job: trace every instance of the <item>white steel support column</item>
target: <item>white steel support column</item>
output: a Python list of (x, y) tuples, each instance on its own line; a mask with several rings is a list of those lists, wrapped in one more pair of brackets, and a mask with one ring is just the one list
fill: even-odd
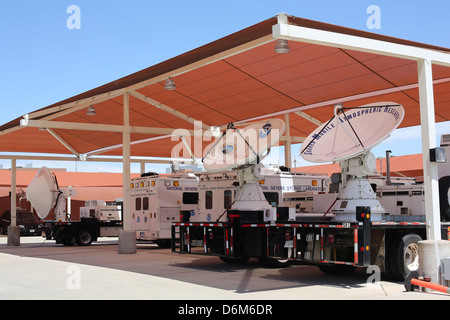
[(118, 254), (131, 254), (136, 253), (136, 237), (135, 232), (133, 229), (133, 224), (131, 212), (131, 198), (130, 179), (131, 181), (130, 172), (130, 157), (131, 153), (130, 148), (131, 133), (129, 111), (129, 93), (125, 92), (123, 100), (123, 124), (125, 129), (122, 134), (123, 134), (123, 209), (122, 213), (123, 225), (123, 231), (119, 232)]
[(17, 198), (16, 191), (16, 171), (17, 173), (16, 166), (16, 160), (12, 158), (11, 163), (11, 222), (10, 226), (17, 226), (17, 209), (16, 196)]
[(291, 142), (290, 127), (290, 123), (289, 114), (285, 114), (284, 117), (285, 124), (286, 126), (285, 135), (287, 139), (286, 140), (284, 144), (285, 160), (285, 166), (289, 168), (291, 168)]
[(11, 211), (10, 209), (11, 215), (11, 219), (10, 226), (8, 226), (8, 230), (7, 245), (10, 246), (20, 246), (20, 228), (17, 224), (17, 218), (16, 187), (16, 159), (11, 159)]
[(426, 59), (422, 59), (418, 61), (418, 75), (419, 85), (420, 107), (422, 145), (425, 195), (425, 204), (427, 228), (427, 240), (437, 240), (441, 239), (440, 222), (439, 193), (438, 178), (438, 165), (434, 162), (430, 162), (430, 149), (436, 147), (435, 113), (433, 91), (432, 66), (431, 61)]
[[(130, 182), (131, 178), (130, 173), (130, 138), (130, 130), (124, 130), (123, 135), (123, 199), (123, 230), (131, 230), (132, 221), (131, 220), (130, 188)], [(130, 123), (129, 120), (129, 93), (124, 93), (123, 119), (125, 128), (129, 128)]]
[[(67, 197), (67, 208), (66, 210), (68, 219), (69, 219), (70, 222), (71, 218), (71, 197), (69, 197), (71, 196)], [(70, 195), (72, 188), (73, 187), (69, 185), (68, 187), (69, 193)]]

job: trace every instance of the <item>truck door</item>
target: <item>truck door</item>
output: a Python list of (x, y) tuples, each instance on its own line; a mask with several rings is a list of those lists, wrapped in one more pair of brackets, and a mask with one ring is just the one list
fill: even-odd
[[(196, 190), (195, 192), (182, 192), (181, 209), (179, 210), (185, 211), (189, 211), (190, 213), (190, 221), (204, 221), (204, 217), (200, 214), (199, 209), (199, 194)], [(175, 221), (179, 221), (179, 216)]]
[(149, 198), (146, 194), (141, 196), (136, 196), (134, 203), (134, 214), (135, 230), (138, 231), (146, 231), (150, 230), (150, 226), (149, 205)]
[(180, 212), (180, 208), (178, 207), (161, 207), (160, 210), (160, 223), (161, 231), (164, 230), (171, 230), (171, 223), (179, 220)]

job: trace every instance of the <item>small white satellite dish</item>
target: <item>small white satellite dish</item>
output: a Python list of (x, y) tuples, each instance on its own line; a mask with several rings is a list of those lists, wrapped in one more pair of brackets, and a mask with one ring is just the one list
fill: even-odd
[(275, 118), (249, 125), (239, 130), (233, 126), (228, 127), (224, 135), (213, 144), (203, 159), (203, 165), (206, 170), (212, 172), (218, 172), (232, 169), (249, 164), (257, 164), (261, 159), (264, 154), (273, 144), (277, 143), (280, 137), (285, 132), (285, 124), (283, 120)]
[(224, 133), (221, 138), (216, 141), (203, 158), (203, 165), (206, 170), (212, 172), (218, 172), (232, 169), (237, 171), (239, 179), (240, 185), (231, 209), (235, 210), (252, 211), (260, 211), (264, 212), (264, 221), (271, 221), (276, 219), (276, 209), (270, 205), (265, 197), (259, 182), (263, 166), (260, 161), (267, 153), (271, 146), (278, 142), (279, 138), (285, 132), (285, 123), (280, 119), (270, 119), (249, 125), (241, 129), (237, 129), (233, 124), (228, 125), (227, 129)]
[(42, 167), (26, 189), (27, 198), (35, 209), (41, 219), (45, 219), (53, 208), (55, 207), (58, 196), (58, 188), (55, 180), (51, 173), (47, 167)]
[(306, 160), (312, 162), (326, 162), (339, 161), (353, 157), (368, 151), (388, 137), (392, 131), (396, 129), (402, 121), (404, 116), (404, 110), (402, 106), (393, 102), (378, 102), (351, 109), (335, 108), (335, 116), (329, 121), (321, 125), (308, 136), (302, 145), (301, 156)]
[(339, 161), (341, 169), (341, 179), (339, 197), (335, 202), (331, 210), (336, 216), (336, 221), (347, 221), (356, 219), (356, 208), (362, 206), (371, 207), (371, 221), (380, 221), (385, 212), (366, 176), (376, 173), (375, 159), (370, 150), (389, 136), (389, 134), (399, 126), (404, 116), (404, 110), (402, 106), (393, 102), (378, 102), (347, 110), (340, 105), (335, 105), (334, 116), (329, 121), (321, 125), (309, 135), (303, 143), (300, 155), (306, 160), (313, 162), (330, 162)]

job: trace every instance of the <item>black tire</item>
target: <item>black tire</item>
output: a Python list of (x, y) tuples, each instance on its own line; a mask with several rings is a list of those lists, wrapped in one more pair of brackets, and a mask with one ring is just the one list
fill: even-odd
[(157, 247), (168, 249), (166, 248), (171, 248), (171, 240), (158, 240), (154, 242), (159, 246)]
[(353, 273), (356, 269), (356, 267), (348, 265), (321, 265), (317, 267), (323, 272), (323, 273), (333, 275), (349, 275)]
[(232, 258), (220, 257), (221, 260), (226, 263), (233, 264), (243, 264), (247, 263), (249, 259), (248, 257), (236, 258)]
[(261, 264), (265, 267), (270, 268), (285, 268), (290, 266), (291, 265), (291, 261), (289, 260), (281, 260), (269, 258), (265, 257), (267, 258), (260, 258), (259, 260)]
[(61, 241), (64, 246), (72, 246), (74, 245), (74, 241), (73, 243), (72, 239), (64, 239)]
[(419, 263), (418, 246), (418, 242), (422, 240), (420, 236), (414, 233), (410, 233), (405, 235), (399, 235), (393, 239), (392, 246), (389, 259), (390, 268), (392, 276), (397, 280), (403, 281), (408, 274), (414, 271), (418, 270)]
[(84, 229), (77, 233), (76, 242), (78, 246), (87, 246), (91, 244), (93, 240), (93, 236), (90, 230)]
[(384, 268), (383, 277), (385, 277), (389, 279), (394, 279), (394, 277), (391, 269), (391, 265), (390, 260), (391, 262), (391, 258), (392, 245), (395, 239), (395, 236), (389, 233), (385, 235), (385, 255)]
[(439, 190), (440, 208), (441, 220), (446, 221), (450, 221), (450, 176), (446, 176), (439, 179)]

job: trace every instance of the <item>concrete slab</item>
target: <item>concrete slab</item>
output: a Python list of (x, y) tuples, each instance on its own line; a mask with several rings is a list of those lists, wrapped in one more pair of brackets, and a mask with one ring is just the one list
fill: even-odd
[(130, 255), (118, 254), (118, 238), (104, 238), (88, 247), (66, 247), (40, 237), (21, 237), (21, 247), (7, 247), (6, 237), (0, 237), (0, 300), (57, 299), (103, 299), (214, 300), (356, 300), (364, 299), (389, 300), (443, 299), (450, 300), (450, 296), (439, 293), (406, 292), (402, 282), (380, 281), (373, 283), (371, 274), (362, 269), (349, 276), (337, 276), (325, 275), (314, 266), (294, 266), (280, 269), (263, 267), (255, 260), (250, 260), (246, 265), (238, 266), (224, 263), (215, 257), (173, 254), (169, 249), (162, 249), (153, 244), (138, 244), (136, 254)]

